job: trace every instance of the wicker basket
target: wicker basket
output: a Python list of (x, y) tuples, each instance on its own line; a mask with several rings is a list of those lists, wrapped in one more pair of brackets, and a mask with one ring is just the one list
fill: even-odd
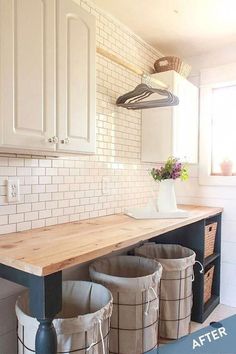
[(213, 266), (205, 273), (204, 278), (204, 304), (208, 302), (210, 299), (212, 295), (212, 289), (213, 281), (215, 266)]
[(213, 254), (214, 252), (216, 236), (217, 226), (217, 222), (215, 222), (205, 226), (205, 252), (204, 254), (205, 258)]
[(191, 66), (188, 64), (183, 62), (180, 58), (172, 56), (167, 56), (159, 59), (154, 63), (154, 67), (156, 72), (163, 72), (171, 70), (174, 70), (184, 77), (188, 77), (191, 71)]

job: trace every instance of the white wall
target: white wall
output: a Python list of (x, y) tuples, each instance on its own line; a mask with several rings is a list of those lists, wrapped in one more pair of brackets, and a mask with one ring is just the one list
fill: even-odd
[[(236, 307), (236, 232), (236, 187), (228, 186), (200, 186), (198, 179), (198, 167), (191, 167), (190, 180), (185, 183), (178, 182), (177, 191), (178, 201), (183, 203), (213, 206), (219, 206), (224, 207), (222, 231), (222, 270), (221, 293), (221, 303)], [(186, 58), (187, 62), (192, 65), (193, 69), (190, 79), (194, 84), (199, 84), (199, 74), (201, 69), (230, 63), (236, 61), (236, 47), (231, 46), (219, 52), (211, 52), (201, 56)]]

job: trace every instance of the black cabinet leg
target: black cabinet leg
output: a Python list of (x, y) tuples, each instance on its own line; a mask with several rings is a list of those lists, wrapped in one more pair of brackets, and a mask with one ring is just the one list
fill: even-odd
[(56, 332), (52, 322), (57, 313), (60, 312), (62, 305), (62, 276), (61, 271), (48, 276), (42, 277), (34, 277), (30, 279), (30, 284), (29, 288), (30, 292), (30, 305), (31, 315), (37, 318), (39, 322), (39, 327), (36, 335), (35, 346), (36, 354), (57, 354), (57, 343)]
[(45, 320), (37, 320), (40, 322), (36, 337), (35, 348), (36, 346), (36, 354), (56, 354), (57, 352), (57, 341), (56, 332), (52, 322), (52, 320), (47, 319)]
[(39, 327), (37, 333), (35, 342), (36, 354), (57, 354), (57, 343), (56, 332), (52, 322), (56, 315), (61, 311), (62, 305), (62, 273), (61, 271), (45, 276), (38, 276), (4, 265), (0, 263), (0, 277), (24, 286), (29, 288), (29, 298), (31, 315), (39, 320)]

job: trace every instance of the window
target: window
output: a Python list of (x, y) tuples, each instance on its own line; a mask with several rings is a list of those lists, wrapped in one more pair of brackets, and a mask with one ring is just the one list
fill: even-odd
[(200, 99), (200, 163), (199, 174), (200, 184), (211, 185), (236, 185), (236, 63), (234, 64), (226, 65), (216, 68), (206, 69), (201, 72)]

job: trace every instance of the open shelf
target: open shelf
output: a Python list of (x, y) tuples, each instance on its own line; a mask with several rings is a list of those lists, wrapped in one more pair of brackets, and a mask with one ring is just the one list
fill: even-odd
[(220, 257), (220, 253), (214, 252), (216, 253), (214, 253), (206, 258), (205, 257), (204, 263), (204, 267), (205, 267), (207, 266), (218, 258)]

